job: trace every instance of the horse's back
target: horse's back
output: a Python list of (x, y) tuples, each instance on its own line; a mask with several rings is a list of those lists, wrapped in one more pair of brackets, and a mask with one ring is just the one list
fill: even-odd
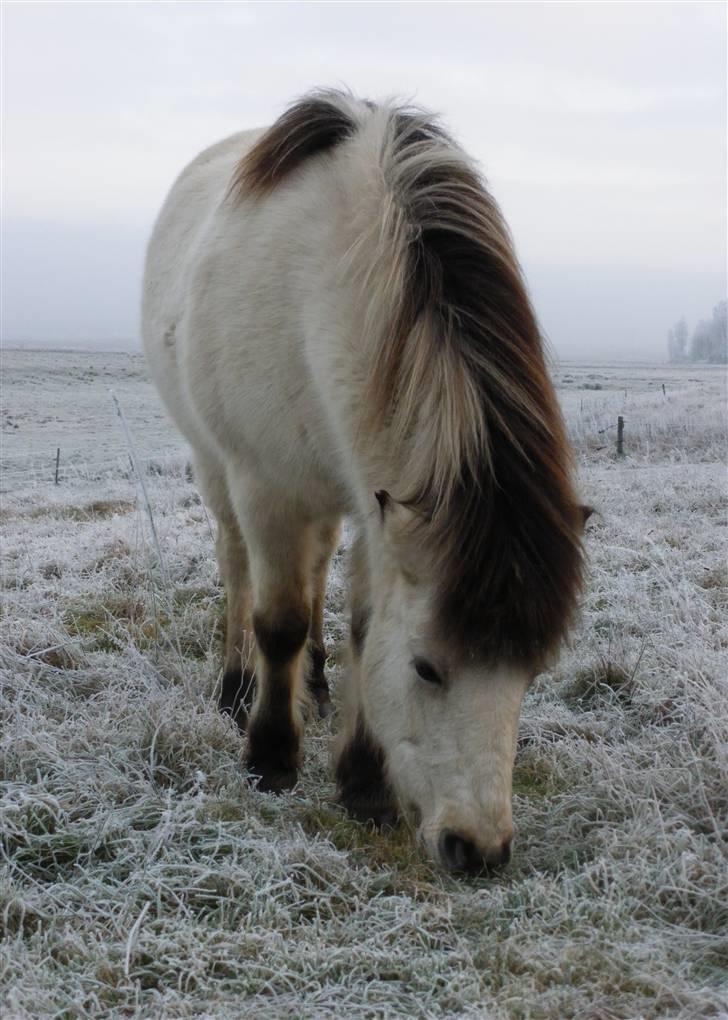
[(144, 281), (143, 336), (151, 373), (171, 416), (198, 453), (215, 455), (235, 473), (246, 472), (288, 479), (288, 491), (321, 502), (323, 492), (337, 510), (348, 497), (342, 497), (338, 448), (322, 404), (305, 336), (312, 329), (307, 311), (322, 293), (320, 264), (327, 261), (332, 228), (331, 197), (316, 176), (264, 199), (228, 200), (236, 165), (262, 132), (255, 130), (239, 133), (203, 151), (177, 178), (162, 208), (149, 243)]
[(143, 301), (143, 333), (148, 352), (153, 357), (157, 346), (162, 342), (172, 320), (179, 316), (179, 303), (184, 296), (186, 271), (193, 262), (197, 245), (211, 216), (225, 194), (236, 162), (260, 134), (259, 129), (237, 133), (205, 149), (183, 169), (172, 186), (158, 216), (147, 248)]
[(181, 172), (170, 189), (155, 223), (148, 245), (145, 265), (142, 308), (142, 336), (151, 373), (168, 409), (192, 445), (201, 445), (200, 430), (181, 391), (180, 360), (189, 308), (190, 292), (189, 284), (196, 271), (200, 248), (204, 245), (210, 222), (225, 195), (236, 163), (262, 131), (257, 129), (236, 133), (203, 150)]

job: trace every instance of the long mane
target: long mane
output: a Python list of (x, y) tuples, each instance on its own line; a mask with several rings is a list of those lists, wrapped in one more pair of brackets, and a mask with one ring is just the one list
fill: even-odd
[(562, 417), (546, 365), (542, 340), (505, 220), (471, 160), (426, 113), (399, 109), (390, 114), (383, 152), (384, 178), (392, 200), (386, 204), (386, 236), (394, 241), (393, 257), (402, 261), (402, 289), (394, 328), (378, 337), (366, 405), (373, 419), (385, 419), (399, 441), (410, 444), (404, 499), (421, 512), (415, 536), (434, 550), (439, 581), (438, 612), (443, 637), (458, 641), (469, 654), (538, 665), (558, 645), (572, 617), (582, 577), (581, 516), (571, 481), (571, 460)]
[[(375, 118), (380, 130), (379, 170), (385, 189), (375, 228), (378, 238), (377, 262), (390, 265), (386, 295), (370, 290), (370, 301), (394, 310), (386, 323), (369, 335), (370, 370), (363, 407), (370, 429), (387, 429), (394, 450), (404, 451), (401, 500), (416, 509), (413, 539), (432, 556), (438, 582), (436, 613), (442, 635), (469, 654), (539, 666), (560, 642), (573, 614), (582, 576), (581, 515), (572, 485), (570, 454), (559, 406), (547, 370), (541, 336), (505, 220), (474, 164), (431, 116), (412, 108), (356, 103), (347, 95), (327, 91), (304, 98), (265, 134), (239, 165), (235, 187), (264, 193), (311, 155), (335, 147), (355, 134), (367, 116)], [(370, 268), (362, 275), (367, 285), (375, 278)]]

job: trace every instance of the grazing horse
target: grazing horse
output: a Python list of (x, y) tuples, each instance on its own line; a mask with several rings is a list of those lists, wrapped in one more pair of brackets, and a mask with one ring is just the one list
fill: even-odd
[(227, 595), (227, 642), (220, 704), (247, 733), (247, 764), (264, 792), (293, 787), (300, 762), (304, 702), (312, 694), (323, 713), (328, 708), (322, 616), (327, 569), (343, 515), (350, 515), (357, 531), (352, 552), (350, 669), (345, 684), (336, 766), (339, 797), (354, 816), (382, 823), (404, 811), (416, 818), (429, 853), (450, 870), (476, 870), (504, 863), (510, 857), (512, 773), (521, 700), (533, 678), (553, 656), (574, 613), (582, 572), (582, 514), (572, 486), (569, 451), (539, 332), (506, 224), (473, 162), (431, 116), (415, 109), (363, 101), (338, 91), (315, 91), (294, 104), (268, 129), (240, 133), (202, 152), (181, 174), (162, 208), (147, 251), (142, 327), (151, 372), (168, 410), (192, 446), (200, 491), (218, 521), (217, 556)]

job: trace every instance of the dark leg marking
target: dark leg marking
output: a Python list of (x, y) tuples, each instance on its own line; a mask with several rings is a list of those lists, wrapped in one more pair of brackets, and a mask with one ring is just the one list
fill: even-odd
[(247, 762), (250, 772), (258, 778), (258, 789), (265, 792), (280, 792), (295, 786), (299, 762), (300, 734), (293, 717), (293, 695), (294, 671), (297, 667), (296, 658), (306, 640), (309, 627), (309, 616), (303, 609), (290, 608), (273, 616), (254, 612), (253, 623), (258, 649), (258, 667), (262, 672), (260, 693), (254, 716), (249, 727)]
[(326, 654), (323, 646), (311, 643), (310, 647), (311, 665), (311, 671), (308, 681), (308, 688), (318, 707), (319, 717), (324, 718), (331, 714), (332, 708), (329, 687), (325, 673)]
[(248, 715), (252, 706), (255, 687), (255, 681), (254, 674), (248, 670), (241, 667), (227, 669), (224, 673), (219, 698), (219, 709), (225, 714), (230, 715), (243, 733), (247, 725)]
[(290, 609), (271, 619), (265, 614), (259, 612), (253, 613), (253, 627), (258, 647), (269, 662), (278, 665), (289, 662), (301, 648), (306, 640), (309, 628), (309, 614), (302, 609)]
[(352, 648), (355, 655), (360, 658), (362, 652), (369, 624), (370, 612), (367, 608), (359, 606), (352, 609), (350, 629)]
[(384, 770), (384, 755), (359, 717), (352, 740), (342, 750), (336, 766), (337, 782), (339, 798), (351, 816), (362, 822), (373, 821), (378, 827), (395, 826), (399, 814), (394, 795), (387, 781)]
[[(284, 699), (288, 694), (287, 683), (284, 691), (280, 691), (282, 704), (275, 705), (272, 700), (260, 708), (250, 729), (247, 756), (247, 766), (253, 777), (257, 777), (257, 788), (264, 792), (281, 792), (295, 786), (300, 757), (299, 748), (299, 735)], [(277, 683), (278, 690), (283, 685)]]

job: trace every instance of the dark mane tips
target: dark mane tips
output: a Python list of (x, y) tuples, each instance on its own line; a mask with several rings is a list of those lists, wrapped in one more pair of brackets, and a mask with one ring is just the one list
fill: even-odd
[[(437, 613), (443, 635), (476, 655), (537, 666), (556, 648), (573, 616), (582, 576), (582, 516), (571, 481), (571, 455), (556, 395), (548, 373), (540, 331), (505, 220), (472, 162), (440, 128), (418, 113), (398, 111), (392, 114), (385, 176), (406, 225), (405, 285), (397, 321), (382, 356), (381, 416), (400, 416), (399, 435), (428, 430), (432, 437), (430, 463), (414, 482), (410, 500), (425, 511), (422, 527), (435, 554), (439, 581)], [(440, 386), (436, 399), (427, 403), (427, 387)], [(440, 383), (433, 383), (435, 363), (441, 365)], [(436, 407), (440, 421), (426, 423)], [(418, 396), (408, 407), (407, 393)], [(439, 437), (449, 432), (449, 443)]]
[(356, 132), (357, 123), (350, 111), (351, 101), (344, 92), (322, 90), (308, 94), (291, 106), (256, 142), (238, 163), (230, 187), (230, 192), (237, 197), (247, 193), (268, 193), (310, 157), (331, 149)]
[(573, 619), (582, 579), (581, 512), (574, 498), (566, 472), (558, 462), (534, 469), (512, 454), (499, 435), (493, 442), (493, 463), (498, 476), (484, 485), (476, 480), (463, 480), (452, 501), (449, 519), (434, 520), (434, 537), (441, 569), (437, 601), (437, 615), (441, 633), (471, 656), (522, 665), (539, 672), (560, 643)]

